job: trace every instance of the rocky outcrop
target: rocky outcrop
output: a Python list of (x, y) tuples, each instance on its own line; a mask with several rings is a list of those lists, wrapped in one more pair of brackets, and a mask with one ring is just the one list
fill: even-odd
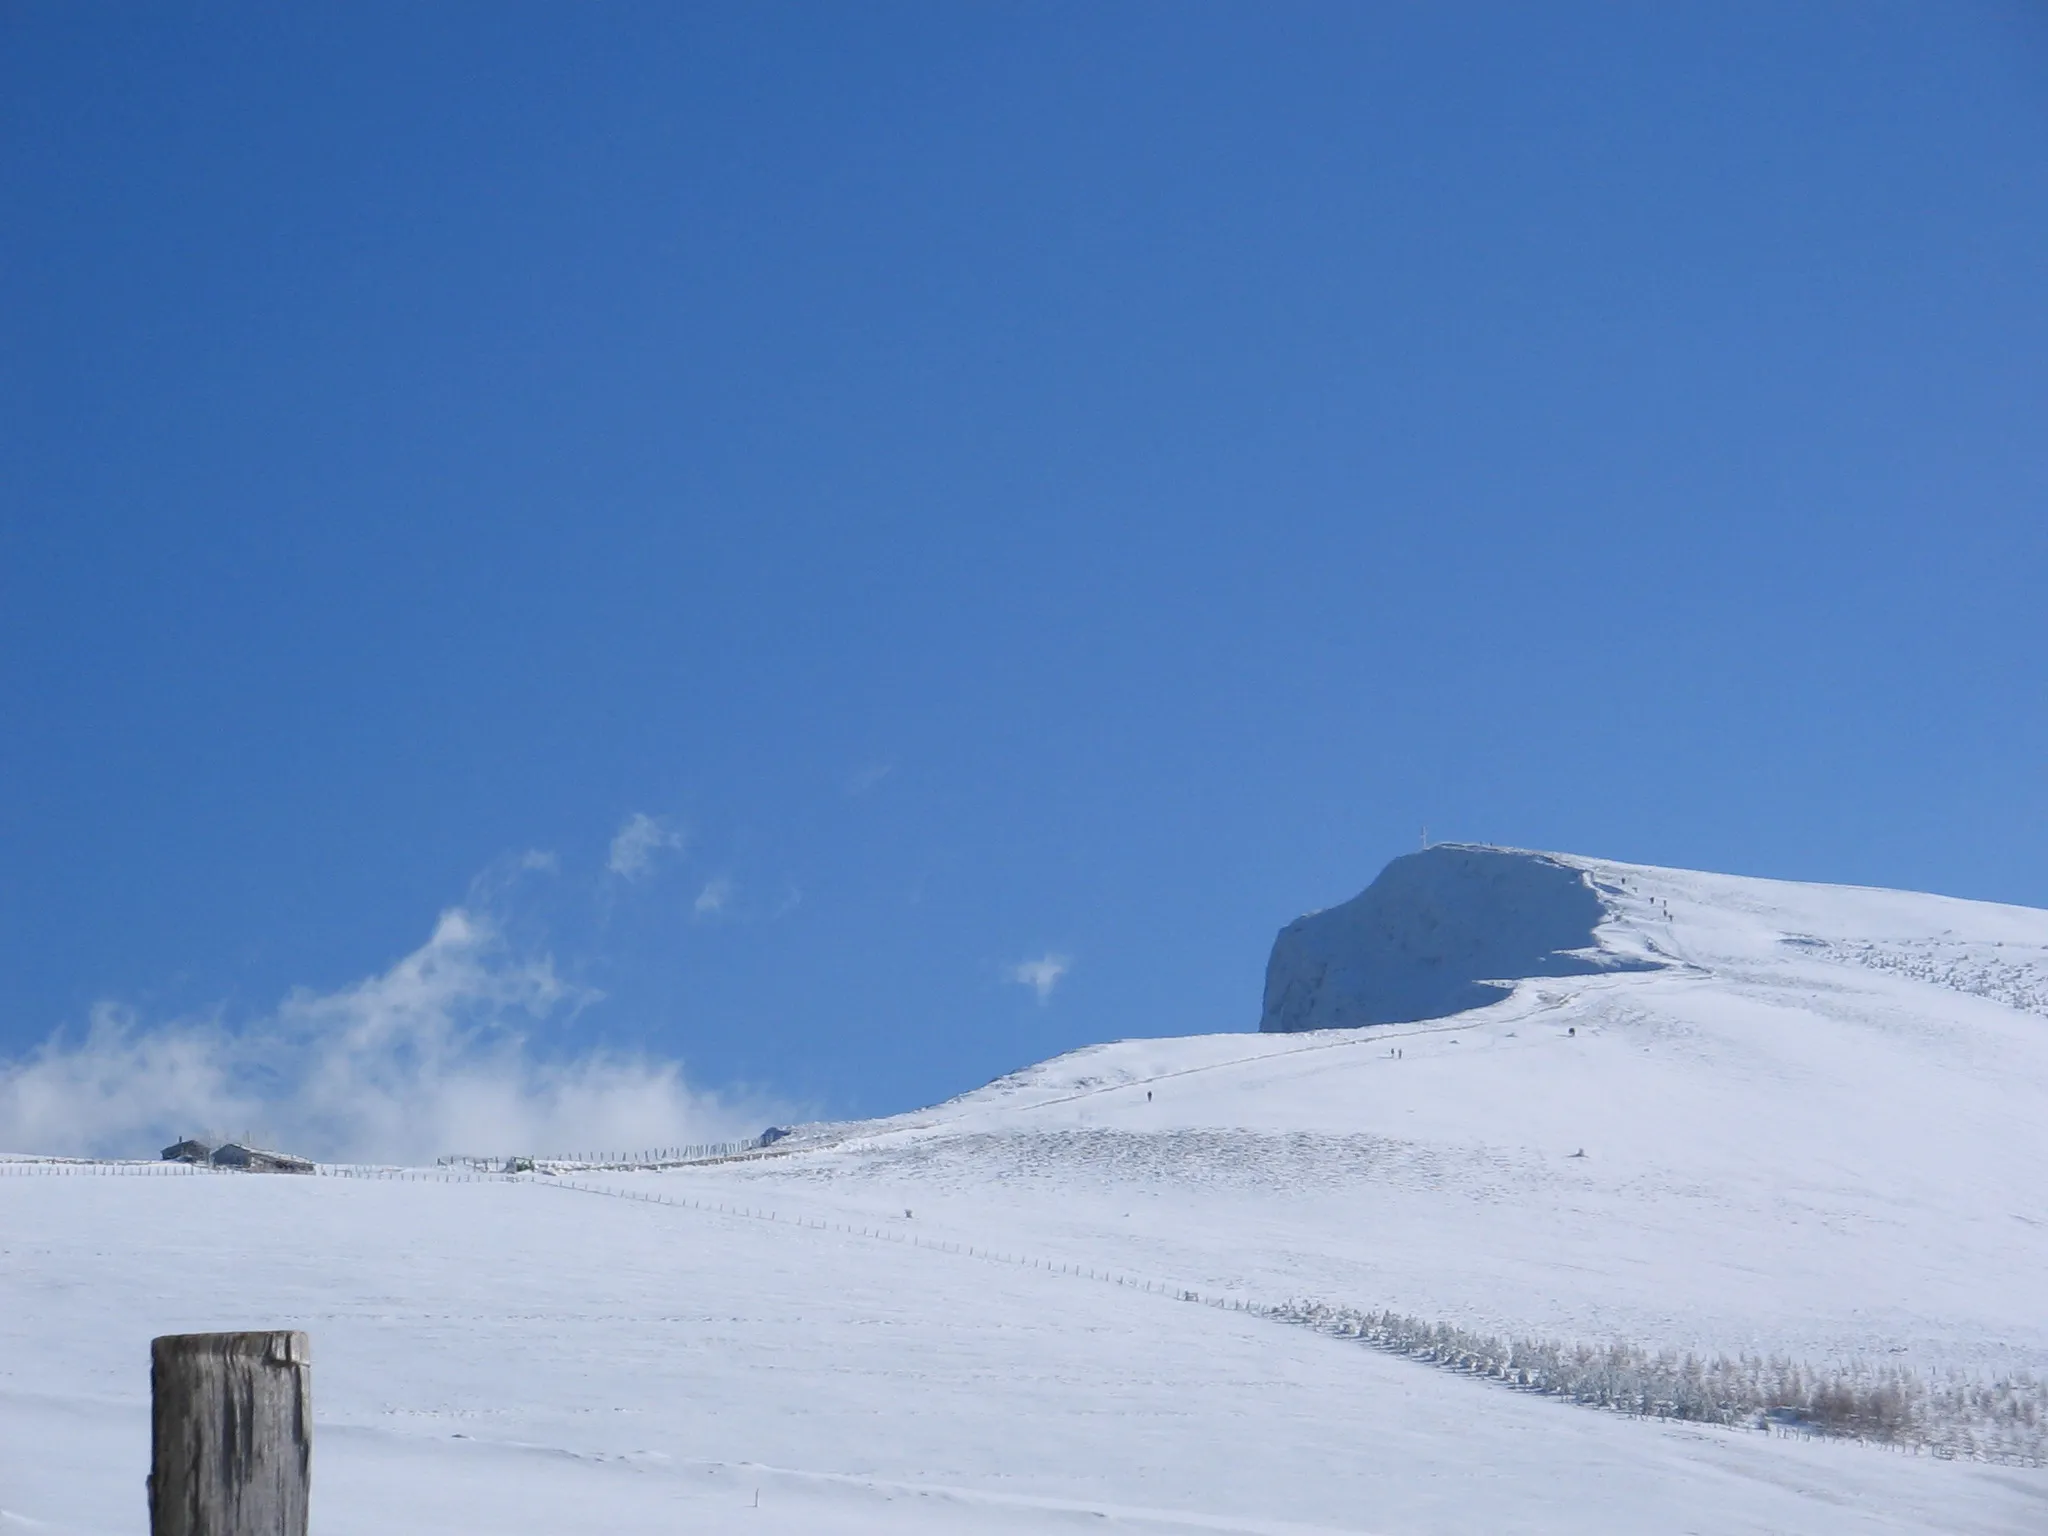
[(1346, 903), (1298, 919), (1280, 931), (1268, 962), (1261, 1030), (1267, 1033), (1412, 1022), (1481, 1008), (1506, 996), (1515, 980), (1656, 967), (1655, 963), (1603, 949), (1598, 931), (1608, 911), (1583, 870), (1556, 856), (1487, 846), (1444, 844), (1393, 860), (1364, 892)]

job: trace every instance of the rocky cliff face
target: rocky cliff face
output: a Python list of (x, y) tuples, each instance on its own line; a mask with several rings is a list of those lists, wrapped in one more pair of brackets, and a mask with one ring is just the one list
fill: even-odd
[(1481, 1008), (1507, 995), (1514, 980), (1654, 967), (1656, 963), (1603, 948), (1599, 931), (1609, 912), (1585, 869), (1558, 856), (1473, 845), (1445, 844), (1393, 860), (1364, 892), (1346, 903), (1296, 919), (1280, 932), (1268, 961), (1261, 1031), (1287, 1032), (1415, 1021)]

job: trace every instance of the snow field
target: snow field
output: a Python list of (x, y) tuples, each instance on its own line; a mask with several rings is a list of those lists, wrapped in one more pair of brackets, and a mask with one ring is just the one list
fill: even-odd
[(1352, 1333), (1498, 1375), (1548, 1360), (1605, 1390), (1666, 1392), (1660, 1356), (1763, 1361), (1752, 1377), (1932, 1383), (1910, 1444), (2013, 1455), (2025, 1426), (1987, 1438), (1958, 1382), (2032, 1413), (2048, 1390), (2048, 912), (1567, 859), (1600, 895), (1594, 947), (1639, 965), (1517, 979), (1501, 1002), (1450, 1018), (1348, 1031), (1124, 1040), (1038, 1064), (940, 1106), (882, 1121), (807, 1127), (748, 1159), (654, 1172), (579, 1167), (556, 1179), (360, 1168), (312, 1179), (0, 1162), (0, 1530), (140, 1531), (149, 1337), (162, 1332), (265, 1326), (306, 1328), (314, 1344), (319, 1532), (727, 1530), (867, 1532), (1068, 1530), (1399, 1533), (2034, 1533), (2048, 1529), (2048, 1469), (1918, 1456), (1852, 1442), (1628, 1417), (1481, 1383), (1361, 1344)]
[[(1141, 1531), (1556, 1532), (1594, 1528), (1714, 1531), (2015, 1531), (2039, 1527), (2048, 1481), (1999, 1468), (1911, 1459), (1845, 1445), (1644, 1423), (1497, 1391), (1260, 1318), (912, 1243), (517, 1182), (216, 1177), (176, 1179), (15, 1178), (0, 1186), (0, 1446), (0, 1522), (27, 1530), (140, 1531), (149, 1336), (257, 1323), (308, 1329), (315, 1346), (316, 1528), (323, 1533), (731, 1528), (761, 1490), (760, 1529), (794, 1531), (1059, 1530), (1083, 1523)], [(643, 1177), (666, 1194), (746, 1205), (754, 1189), (720, 1171)]]

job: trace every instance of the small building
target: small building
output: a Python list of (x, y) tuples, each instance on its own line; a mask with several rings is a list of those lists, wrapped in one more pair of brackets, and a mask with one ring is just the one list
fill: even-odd
[(163, 1149), (160, 1160), (194, 1164), (207, 1164), (211, 1158), (214, 1149), (202, 1141), (188, 1138)]
[(312, 1161), (279, 1152), (251, 1148), (237, 1143), (229, 1143), (212, 1152), (211, 1160), (212, 1166), (252, 1172), (311, 1174), (316, 1170)]

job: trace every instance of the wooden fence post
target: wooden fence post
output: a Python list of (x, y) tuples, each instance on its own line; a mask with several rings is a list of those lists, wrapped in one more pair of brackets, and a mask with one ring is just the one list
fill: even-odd
[(272, 1331), (161, 1336), (151, 1342), (153, 1457), (148, 1486), (151, 1536), (306, 1536), (311, 1454), (310, 1351), (304, 1332)]

